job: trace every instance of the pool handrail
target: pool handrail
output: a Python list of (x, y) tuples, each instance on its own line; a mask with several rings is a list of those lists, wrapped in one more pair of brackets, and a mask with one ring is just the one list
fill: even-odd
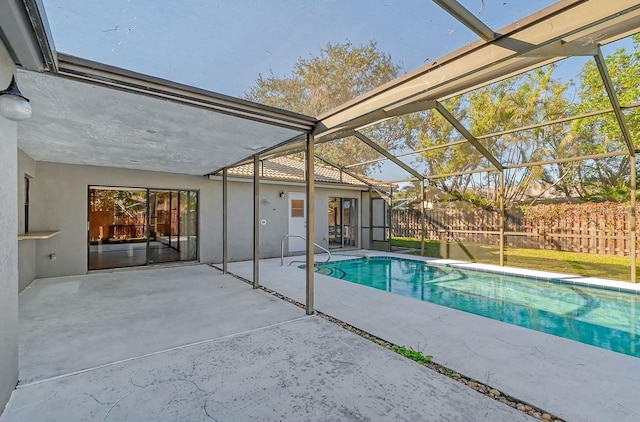
[[(302, 236), (298, 235), (287, 234), (287, 235), (282, 236), (281, 241), (281, 261), (280, 266), (284, 266), (284, 239), (292, 237), (296, 237), (306, 241), (306, 238)], [(331, 259), (331, 252), (327, 249), (322, 246), (317, 244), (318, 243), (314, 243), (314, 245), (324, 251), (328, 254), (328, 259), (324, 262), (329, 262)], [(306, 263), (306, 261), (291, 261), (289, 264), (296, 262), (301, 262)]]

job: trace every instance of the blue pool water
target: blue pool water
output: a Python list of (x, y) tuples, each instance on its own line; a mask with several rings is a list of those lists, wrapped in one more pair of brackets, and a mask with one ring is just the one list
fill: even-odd
[(487, 272), (467, 271), (445, 266), (430, 265), (420, 261), (400, 258), (382, 257), (372, 257), (317, 264), (316, 272), (355, 283), (441, 305), (592, 345), (625, 354), (640, 357), (640, 296), (632, 292), (622, 292), (598, 288), (574, 285), (551, 279), (538, 279)]

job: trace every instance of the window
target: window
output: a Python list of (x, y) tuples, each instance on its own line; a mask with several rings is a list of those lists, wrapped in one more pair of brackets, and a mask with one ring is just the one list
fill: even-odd
[(304, 217), (304, 200), (291, 200), (291, 217)]

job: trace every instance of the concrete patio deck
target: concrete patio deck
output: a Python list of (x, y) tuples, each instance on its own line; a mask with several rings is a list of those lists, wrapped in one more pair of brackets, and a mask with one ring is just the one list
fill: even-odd
[[(358, 285), (315, 273), (315, 305), (316, 309), (392, 343), (414, 348), (434, 356), (434, 361), (495, 388), (522, 401), (530, 403), (569, 421), (640, 421), (640, 359), (456, 310)], [(260, 260), (260, 283), (270, 289), (303, 303), (305, 299), (305, 275), (303, 270), (286, 264), (296, 258), (285, 258), (285, 265), (280, 267), (280, 259)], [(229, 270), (248, 279), (252, 279), (252, 263), (230, 263)], [(395, 255), (368, 251), (349, 251), (342, 256), (334, 254), (333, 260), (351, 258), (359, 254), (380, 255)], [(490, 268), (481, 264), (459, 263), (466, 268)], [(508, 272), (534, 274), (533, 271), (504, 268)], [(556, 274), (577, 282), (590, 281)], [(554, 276), (550, 272), (543, 276)]]
[[(4, 422), (23, 421), (218, 420), (249, 421), (266, 420), (336, 420), (525, 421), (531, 418), (316, 316), (305, 316), (302, 310), (205, 265), (197, 266), (117, 272), (38, 280), (20, 295), (20, 383), (0, 419)], [(300, 284), (302, 279), (295, 277), (289, 283)]]

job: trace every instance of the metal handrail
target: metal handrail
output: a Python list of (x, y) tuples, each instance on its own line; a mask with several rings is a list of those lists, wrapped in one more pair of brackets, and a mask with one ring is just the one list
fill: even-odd
[[(281, 239), (281, 264), (279, 265), (283, 266), (284, 262), (284, 239), (292, 237), (296, 237), (302, 239), (306, 241), (305, 237), (299, 235), (295, 235), (287, 234), (288, 235), (284, 235)], [(316, 243), (313, 245), (325, 251), (328, 255), (328, 259), (324, 262), (329, 262), (331, 259), (331, 252), (327, 249)], [(305, 261), (291, 261), (290, 264), (294, 262), (307, 262)]]

